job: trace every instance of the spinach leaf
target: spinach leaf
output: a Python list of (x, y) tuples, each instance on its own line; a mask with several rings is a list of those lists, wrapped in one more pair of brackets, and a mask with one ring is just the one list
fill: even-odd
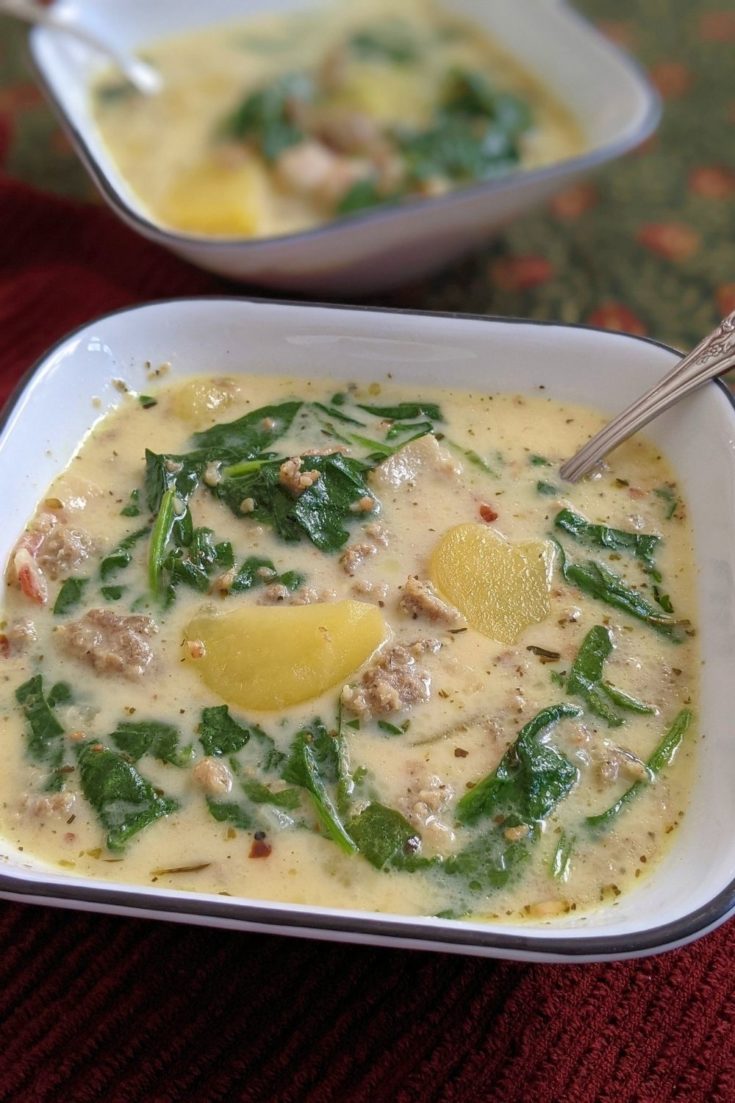
[(430, 128), (422, 131), (401, 133), (398, 138), (399, 146), (405, 160), (409, 179), (413, 182), (421, 182), (438, 176), (456, 182), (469, 182), (507, 171), (518, 163), (518, 154), (506, 133), (494, 126), (478, 128), (472, 120), (449, 116), (440, 119)]
[(672, 761), (693, 719), (691, 710), (685, 709), (680, 711), (670, 727), (664, 735), (646, 763), (649, 780), (636, 782), (626, 790), (618, 800), (602, 813), (585, 818), (587, 826), (596, 830), (604, 830), (608, 828), (627, 805), (654, 780)]
[(62, 615), (70, 611), (80, 603), (83, 597), (89, 578), (73, 577), (65, 580), (62, 584), (53, 607), (53, 615)]
[(533, 124), (533, 117), (528, 103), (513, 93), (496, 91), (480, 71), (458, 68), (448, 75), (442, 98), (442, 114), (451, 117), (473, 118), (479, 121), (492, 121), (509, 140), (516, 138)]
[(112, 585), (108, 586), (102, 586), (100, 589), (100, 593), (105, 600), (110, 602), (120, 600), (127, 588), (127, 587), (119, 585)]
[[(54, 693), (55, 686), (46, 698), (44, 692), (42, 675), (35, 675), (16, 689), (15, 696), (23, 711), (29, 728), (26, 743), (29, 754), (36, 761), (57, 770), (62, 765), (64, 750), (63, 737), (64, 729), (54, 713), (52, 705), (65, 699)], [(52, 779), (51, 788), (61, 788), (61, 779), (58, 774), (56, 779)]]
[[(369, 465), (365, 462), (336, 453), (303, 457), (301, 471), (318, 471), (320, 477), (296, 497), (280, 482), (280, 460), (259, 463), (256, 470), (232, 477), (225, 476), (213, 490), (214, 494), (226, 503), (236, 516), (247, 516), (259, 522), (272, 525), (280, 537), (289, 542), (296, 542), (307, 536), (321, 551), (336, 551), (348, 540), (349, 533), (344, 524), (357, 516), (352, 507), (356, 501), (366, 497), (374, 498), (365, 480)], [(242, 513), (241, 504), (251, 498), (255, 506), (249, 513)]]
[(253, 459), (289, 430), (296, 415), (304, 404), (300, 399), (279, 404), (261, 407), (232, 422), (216, 424), (209, 429), (195, 434), (192, 438), (197, 449), (211, 459), (232, 455), (240, 459)]
[(301, 799), (297, 788), (287, 788), (279, 790), (274, 790), (255, 779), (245, 778), (241, 780), (242, 788), (249, 800), (257, 804), (270, 804), (285, 810), (292, 811), (299, 807)]
[(596, 599), (621, 610), (633, 617), (644, 622), (674, 642), (681, 642), (689, 627), (689, 622), (671, 617), (650, 604), (640, 592), (628, 586), (620, 576), (603, 564), (591, 560), (577, 564), (569, 562), (561, 545), (557, 544), (560, 553), (561, 569), (565, 580)]
[(131, 517), (135, 517), (139, 516), (141, 512), (139, 503), (140, 495), (140, 490), (136, 488), (130, 492), (130, 499), (128, 504), (122, 508), (120, 512), (122, 516)]
[(167, 723), (158, 721), (121, 722), (109, 737), (116, 747), (136, 763), (144, 755), (149, 754), (160, 761), (179, 767), (189, 766), (193, 757), (192, 746), (179, 747), (179, 733), (176, 727)]
[[(243, 592), (261, 584), (281, 584), (293, 592), (303, 584), (305, 577), (297, 571), (287, 571), (279, 574), (271, 560), (263, 557), (248, 557), (240, 567), (230, 587), (230, 592)], [(259, 573), (262, 568), (273, 573), (267, 578), (261, 577)]]
[(634, 713), (643, 714), (653, 714), (655, 709), (629, 694), (621, 690), (606, 680), (601, 683), (604, 691), (611, 701), (620, 708)]
[(602, 718), (611, 726), (620, 726), (624, 720), (613, 706), (610, 697), (602, 683), (603, 664), (613, 650), (612, 640), (607, 629), (601, 626), (595, 626), (585, 636), (570, 671), (567, 681), (567, 692), (583, 697), (592, 712)]
[(469, 463), (495, 478), (499, 477), (497, 470), (493, 467), (473, 449), (464, 447), (453, 441), (448, 438), (444, 437), (444, 441), (448, 447), (458, 454), (464, 457)]
[(347, 829), (362, 855), (376, 868), (380, 870), (389, 866), (400, 867), (408, 857), (412, 856), (420, 846), (420, 838), (414, 828), (400, 813), (377, 802), (373, 802), (348, 822)]
[(145, 457), (145, 491), (147, 506), (151, 513), (156, 514), (161, 510), (164, 497), (167, 494), (178, 499), (185, 506), (198, 484), (207, 460), (206, 454), (195, 453), (175, 455), (157, 454), (146, 448)]
[(148, 581), (150, 590), (154, 596), (161, 596), (163, 572), (167, 546), (171, 538), (177, 517), (176, 507), (177, 497), (175, 488), (172, 487), (165, 491), (162, 497), (159, 511), (152, 532), (149, 546), (148, 563)]
[(571, 858), (575, 841), (574, 837), (562, 831), (552, 856), (552, 860), (550, 866), (550, 871), (552, 876), (555, 880), (563, 882), (568, 879), (571, 867)]
[(560, 492), (559, 487), (545, 481), (538, 481), (536, 484), (536, 490), (539, 495), (552, 497), (557, 496)]
[(232, 547), (228, 540), (215, 544), (213, 531), (208, 528), (197, 528), (192, 531), (190, 542), (187, 547), (175, 547), (161, 560), (161, 571), (171, 590), (181, 583), (203, 593), (209, 591), (211, 574), (215, 568), (226, 570), (233, 566), (234, 558)]
[(347, 854), (355, 853), (358, 848), (342, 822), (327, 787), (327, 782), (337, 778), (337, 740), (330, 737), (321, 723), (316, 721), (312, 726), (297, 733), (292, 744), (282, 775), (284, 780), (304, 788), (309, 793), (319, 821), (327, 835)]
[(253, 733), (252, 729), (241, 725), (231, 717), (227, 705), (203, 708), (198, 730), (201, 744), (206, 755), (218, 756), (235, 754), (245, 746)]
[(370, 27), (366, 27), (354, 33), (350, 38), (348, 44), (350, 49), (359, 57), (368, 60), (386, 61), (396, 65), (405, 65), (417, 61), (420, 55), (419, 47), (409, 27), (400, 20), (394, 20)]
[(336, 210), (338, 214), (346, 215), (351, 214), (389, 202), (391, 198), (380, 192), (376, 180), (371, 177), (367, 177), (356, 181), (344, 194), (337, 205)]
[[(550, 730), (561, 720), (581, 715), (582, 709), (568, 703), (545, 708), (523, 727), (516, 740), (507, 750), (497, 768), (463, 796), (457, 805), (456, 814), (459, 824), (472, 825), (484, 818), (494, 821), (458, 853), (442, 863), (444, 873), (462, 878), (473, 893), (503, 887), (516, 877), (530, 857), (534, 846), (540, 837), (540, 824), (569, 793), (578, 780), (578, 770), (564, 755), (542, 741)], [(516, 827), (526, 830), (516, 835), (506, 833)]]
[(132, 552), (135, 544), (150, 532), (150, 528), (146, 526), (128, 535), (110, 552), (101, 560), (99, 573), (102, 580), (106, 581), (115, 574), (129, 565), (132, 559)]
[(123, 755), (89, 741), (75, 745), (79, 769), (82, 792), (94, 809), (107, 832), (106, 842), (108, 849), (114, 852), (120, 852), (134, 835), (147, 826), (178, 808), (176, 800), (159, 795), (153, 787)]
[(478, 783), (462, 797), (457, 806), (456, 817), (461, 824), (472, 825), (482, 818), (502, 816), (504, 824), (511, 826), (543, 820), (569, 792), (578, 780), (578, 771), (566, 757), (542, 740), (551, 729), (563, 719), (581, 716), (583, 710), (569, 703), (546, 707), (523, 727), (516, 740), (505, 753), (497, 768)]
[[(360, 426), (364, 426), (364, 423), (356, 419), (345, 414), (342, 410), (338, 409), (335, 403), (336, 396), (333, 396), (332, 405), (328, 405), (317, 402), (312, 402), (311, 406), (318, 411), (325, 414), (334, 419), (347, 424)], [(344, 405), (344, 401), (339, 404)]]
[(641, 561), (649, 571), (655, 571), (655, 556), (661, 540), (658, 536), (622, 530), (599, 524), (592, 524), (583, 517), (568, 509), (564, 509), (557, 514), (554, 521), (555, 526), (569, 534), (575, 539), (588, 545), (611, 550), (629, 552)]
[(409, 432), (411, 435), (401, 443), (400, 447), (410, 442), (410, 441), (426, 435), (432, 432), (434, 427), (432, 422), (428, 421), (410, 422), (404, 422), (395, 421), (387, 428), (385, 440), (390, 441)]
[(58, 704), (62, 704), (69, 703), (72, 699), (72, 692), (68, 683), (64, 682), (58, 682), (53, 685), (47, 696), (47, 701), (50, 707), (54, 707)]
[(213, 818), (219, 822), (229, 823), (242, 830), (247, 830), (253, 826), (252, 819), (246, 808), (234, 802), (216, 801), (208, 796), (207, 801), (208, 809)]
[(498, 828), (494, 828), (477, 836), (457, 854), (447, 859), (442, 866), (444, 873), (463, 879), (473, 893), (501, 888), (517, 877), (531, 856), (532, 848), (538, 837), (538, 827), (532, 826), (526, 836), (510, 842)]
[(241, 103), (224, 121), (221, 128), (224, 135), (235, 139), (252, 141), (267, 161), (274, 161), (286, 149), (304, 139), (304, 131), (293, 121), (289, 108), (293, 100), (309, 101), (314, 93), (309, 77), (299, 74), (287, 74), (260, 88), (249, 93)]
[(392, 406), (358, 404), (358, 408), (378, 417), (398, 421), (402, 421), (425, 417), (435, 421), (444, 421), (443, 415), (438, 405), (433, 403), (419, 402), (405, 402)]
[(668, 520), (672, 519), (675, 515), (680, 505), (680, 501), (673, 486), (667, 484), (654, 489), (654, 494), (663, 501), (665, 508), (664, 516)]

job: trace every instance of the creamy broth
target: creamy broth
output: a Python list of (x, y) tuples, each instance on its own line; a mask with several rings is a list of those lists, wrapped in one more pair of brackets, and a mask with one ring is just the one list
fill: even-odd
[(92, 91), (94, 113), (102, 138), (126, 182), (154, 219), (172, 228), (205, 234), (264, 237), (297, 232), (377, 204), (441, 193), (474, 180), (561, 160), (582, 151), (582, 138), (576, 121), (554, 96), (481, 31), (424, 0), (404, 0), (397, 18), (395, 6), (384, 0), (342, 1), (285, 14), (260, 16), (235, 25), (215, 27), (149, 44), (144, 51), (163, 76), (163, 92), (143, 99), (113, 76), (105, 76)]
[[(9, 562), (2, 642), (4, 768), (0, 777), (3, 834), (52, 869), (108, 880), (253, 898), (410, 914), (545, 919), (611, 902), (659, 859), (686, 806), (696, 736), (685, 725), (697, 689), (691, 536), (673, 472), (655, 447), (639, 437), (618, 450), (611, 465), (576, 487), (559, 482), (558, 467), (602, 422), (598, 413), (543, 397), (510, 395), (244, 376), (186, 381), (146, 397), (126, 393), (120, 408), (102, 419), (42, 501)], [(579, 573), (592, 565), (639, 615), (584, 592)], [(155, 812), (146, 826), (132, 825), (135, 801)]]

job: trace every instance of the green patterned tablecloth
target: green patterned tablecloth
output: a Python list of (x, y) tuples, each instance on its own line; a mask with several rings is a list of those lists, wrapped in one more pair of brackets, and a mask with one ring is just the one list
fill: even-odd
[[(645, 146), (556, 197), (549, 206), (515, 223), (482, 252), (428, 281), (379, 300), (396, 305), (582, 322), (648, 335), (683, 348), (692, 344), (724, 313), (735, 308), (735, 3), (723, 0), (580, 0), (578, 8), (643, 63), (664, 99), (664, 115), (659, 131)], [(31, 79), (25, 63), (24, 30), (0, 16), (0, 170), (50, 191), (97, 201), (92, 186)]]

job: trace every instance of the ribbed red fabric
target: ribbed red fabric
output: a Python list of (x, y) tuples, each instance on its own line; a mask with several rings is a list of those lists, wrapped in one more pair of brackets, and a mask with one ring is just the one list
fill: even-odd
[[(730, 924), (683, 951), (637, 962), (591, 966), (518, 965), (468, 958), (291, 940), (0, 903), (0, 1100), (22, 1103), (198, 1103), (204, 1101), (267, 1103), (729, 1103), (735, 1102), (735, 928)], [(105, 311), (142, 300), (232, 289), (140, 241), (105, 211), (38, 195), (21, 185), (0, 180), (0, 394), (4, 398), (20, 374), (65, 331)]]

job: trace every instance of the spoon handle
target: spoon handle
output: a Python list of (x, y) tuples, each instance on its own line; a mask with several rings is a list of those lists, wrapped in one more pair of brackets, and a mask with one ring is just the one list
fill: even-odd
[(150, 95), (160, 91), (162, 84), (160, 76), (153, 67), (131, 54), (125, 53), (89, 30), (77, 21), (75, 9), (60, 7), (46, 7), (35, 0), (0, 0), (0, 13), (6, 13), (31, 24), (46, 26), (69, 34), (107, 57), (116, 64), (128, 81), (141, 93)]
[(716, 329), (701, 341), (689, 354), (682, 358), (666, 376), (612, 420), (559, 469), (562, 478), (575, 483), (591, 470), (604, 456), (677, 401), (707, 381), (735, 367), (735, 310), (723, 319)]

